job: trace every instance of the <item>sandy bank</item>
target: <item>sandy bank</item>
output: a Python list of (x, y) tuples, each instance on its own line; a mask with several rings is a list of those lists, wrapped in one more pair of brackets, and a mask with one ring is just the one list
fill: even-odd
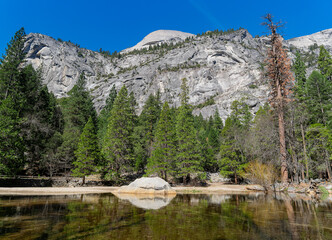
[[(0, 195), (63, 195), (78, 194), (101, 193), (111, 193), (118, 190), (120, 187), (101, 187), (98, 186), (94, 187), (16, 187), (8, 188), (0, 187)], [(239, 193), (241, 194), (253, 192), (254, 191), (247, 190), (248, 185), (242, 185), (220, 184), (212, 184), (206, 187), (182, 187), (184, 186), (172, 187), (178, 193), (186, 193), (209, 194), (216, 193), (220, 194), (225, 193)]]
[(95, 186), (97, 187), (17, 187), (7, 188), (1, 187), (0, 190), (0, 195), (62, 195), (79, 194), (100, 193), (110, 193), (118, 189), (118, 187), (99, 187)]

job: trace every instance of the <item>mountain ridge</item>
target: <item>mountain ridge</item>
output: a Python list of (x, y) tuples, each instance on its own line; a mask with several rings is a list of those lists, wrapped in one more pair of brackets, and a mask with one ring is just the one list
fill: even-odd
[[(170, 41), (166, 38), (156, 44), (151, 44), (152, 48), (142, 48), (124, 51), (116, 55), (108, 55), (81, 48), (71, 42), (61, 42), (45, 35), (37, 34), (28, 34), (26, 42), (26, 64), (31, 64), (35, 68), (42, 68), (43, 81), (57, 97), (64, 97), (69, 90), (74, 86), (81, 72), (84, 72), (87, 79), (87, 87), (93, 97), (96, 110), (100, 111), (104, 105), (109, 92), (114, 83), (118, 90), (124, 83), (128, 87), (129, 91), (133, 91), (138, 103), (137, 112), (140, 112), (149, 94), (155, 94), (159, 89), (161, 93), (161, 99), (178, 107), (180, 103), (179, 97), (181, 78), (187, 78), (189, 87), (189, 103), (196, 106), (204, 106), (194, 110), (194, 114), (202, 113), (204, 117), (210, 117), (217, 109), (224, 120), (229, 114), (232, 101), (242, 99), (248, 103), (253, 113), (267, 101), (269, 88), (267, 83), (263, 76), (263, 69), (266, 50), (269, 41), (267, 37), (253, 38), (247, 30), (241, 29), (236, 31), (224, 32), (208, 32), (202, 35), (190, 35), (182, 40)], [(302, 39), (284, 41), (287, 47), (295, 47), (306, 40)], [(301, 51), (306, 52), (307, 48), (300, 48)]]

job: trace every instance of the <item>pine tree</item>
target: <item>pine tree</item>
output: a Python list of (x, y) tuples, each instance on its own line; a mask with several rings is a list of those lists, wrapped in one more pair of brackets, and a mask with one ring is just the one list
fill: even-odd
[(328, 51), (323, 47), (325, 46), (320, 46), (320, 52), (318, 58), (318, 68), (321, 73), (327, 80), (332, 81), (332, 60), (331, 56)]
[(91, 97), (88, 92), (85, 88), (86, 81), (83, 73), (82, 73), (74, 87), (68, 92), (69, 97), (61, 99), (61, 108), (64, 115), (64, 120), (63, 141), (62, 145), (58, 148), (57, 158), (61, 160), (59, 164), (63, 170), (66, 175), (71, 167), (72, 163), (76, 158), (74, 153), (77, 149), (79, 138), (85, 125), (90, 117), (96, 126), (96, 114)]
[(222, 142), (220, 148), (220, 158), (219, 165), (220, 173), (227, 176), (234, 175), (235, 183), (238, 184), (238, 177), (243, 169), (246, 163), (245, 158), (235, 139), (236, 132), (239, 128), (237, 122), (233, 119), (229, 117), (225, 122), (225, 126), (222, 132)]
[(20, 64), (22, 63), (25, 55), (23, 50), (24, 44), (25, 32), (23, 28), (21, 28), (10, 41), (7, 47), (5, 56), (0, 61), (0, 172), (3, 174), (14, 175), (24, 168), (24, 143), (20, 133), (20, 125), (22, 121), (22, 117), (20, 113), (24, 100), (22, 94), (22, 81), (21, 72), (19, 68)]
[(19, 67), (23, 61), (25, 56), (24, 49), (24, 43), (26, 34), (24, 28), (22, 28), (16, 32), (14, 36), (11, 40), (8, 45), (5, 53), (5, 57), (0, 61), (1, 65), (0, 78), (0, 99), (5, 99), (9, 96), (11, 96), (12, 100), (15, 103), (16, 107), (20, 107), (22, 103), (21, 101), (22, 95), (21, 96), (22, 86), (22, 82), (21, 73)]
[(73, 163), (74, 167), (72, 176), (81, 177), (83, 178), (83, 184), (85, 184), (85, 176), (90, 175), (95, 172), (96, 167), (96, 163), (99, 162), (100, 154), (98, 146), (96, 133), (94, 124), (91, 115), (85, 125), (81, 135), (80, 136), (77, 149), (75, 152), (76, 159)]
[(104, 139), (105, 134), (107, 129), (108, 124), (108, 120), (110, 116), (111, 111), (113, 107), (115, 99), (117, 95), (117, 92), (115, 88), (115, 85), (113, 85), (112, 89), (111, 89), (108, 97), (106, 100), (106, 104), (104, 108), (101, 111), (98, 117), (98, 138), (99, 146), (102, 147)]
[(194, 123), (193, 118), (191, 111), (192, 111), (188, 103), (189, 97), (189, 90), (187, 86), (187, 80), (182, 78), (181, 93), (181, 106), (178, 113), (176, 121), (176, 127), (178, 148), (177, 151), (176, 161), (178, 176), (183, 178), (184, 185), (186, 184), (186, 180), (190, 173), (196, 173), (202, 170), (200, 166), (202, 160), (200, 154), (198, 142), (196, 136), (196, 131), (194, 127)]
[(149, 157), (151, 157), (152, 150), (153, 148), (154, 134), (158, 119), (159, 119), (161, 108), (159, 93), (155, 94), (157, 95), (150, 94), (148, 98), (143, 107), (142, 113), (140, 115), (138, 119), (138, 123), (134, 131), (134, 144), (136, 161), (135, 165), (137, 170), (142, 170), (145, 166)]
[(284, 111), (284, 107), (287, 101), (289, 91), (288, 87), (293, 81), (292, 77), (293, 75), (290, 70), (291, 67), (289, 58), (288, 58), (286, 50), (283, 48), (281, 36), (277, 33), (277, 29), (281, 26), (274, 23), (273, 18), (271, 14), (268, 14), (263, 18), (267, 21), (263, 23), (271, 32), (271, 46), (268, 50), (267, 65), (267, 69), (268, 77), (270, 81), (271, 89), (271, 95), (270, 102), (273, 108), (275, 108), (278, 116), (279, 133), (280, 151), (281, 174), (281, 178), (284, 183), (288, 181), (288, 170), (287, 155), (285, 133)]
[(128, 170), (133, 164), (133, 150), (132, 141), (133, 125), (132, 121), (133, 117), (133, 110), (129, 100), (127, 88), (124, 85), (119, 92), (115, 100), (111, 113), (103, 147), (102, 150), (108, 164), (109, 169), (107, 174), (106, 174), (105, 178), (119, 180), (120, 175), (123, 170)]
[(156, 172), (161, 177), (167, 181), (167, 176), (174, 174), (175, 167), (176, 141), (176, 135), (174, 125), (174, 120), (167, 102), (165, 102), (162, 109), (161, 113), (160, 118), (156, 127), (155, 136), (153, 144), (153, 148), (151, 156), (148, 161), (148, 173), (152, 173)]
[(15, 104), (10, 95), (5, 99), (1, 100), (0, 107), (0, 174), (9, 175), (15, 175), (23, 169), (24, 165), (24, 147), (22, 139), (20, 136), (19, 124), (21, 120), (18, 116), (18, 113), (15, 109)]
[(218, 109), (215, 111), (214, 118), (214, 127), (218, 132), (220, 134), (223, 128), (223, 122), (221, 118), (220, 117)]
[(309, 110), (310, 108), (311, 123), (321, 123), (324, 125), (326, 125), (328, 121), (328, 112), (332, 106), (332, 82), (327, 80), (324, 76), (317, 71), (313, 71), (309, 77), (306, 83), (306, 103)]
[(250, 112), (247, 104), (242, 101), (234, 101), (231, 106), (232, 111), (230, 116), (226, 119), (224, 127), (222, 131), (221, 136), (220, 157), (219, 166), (221, 174), (226, 175), (234, 175), (235, 183), (239, 182), (238, 181), (238, 177), (247, 163), (247, 160), (245, 154), (245, 147), (246, 137), (248, 134), (251, 123), (252, 116)]
[(296, 55), (296, 57), (292, 67), (295, 74), (295, 84), (294, 89), (297, 99), (301, 101), (302, 100), (304, 99), (305, 95), (306, 71), (306, 67), (304, 61), (303, 61), (299, 52), (297, 52)]
[(23, 120), (20, 125), (21, 135), (24, 138), (26, 165), (26, 173), (32, 175), (45, 174), (45, 165), (48, 160), (43, 157), (47, 147), (48, 142), (56, 132), (62, 132), (62, 114), (60, 108), (56, 105), (56, 101), (54, 95), (48, 92), (47, 86), (42, 86), (40, 72), (36, 72), (31, 65), (30, 65), (21, 70), (21, 75), (24, 80), (24, 90), (21, 92), (25, 103), (23, 104), (20, 112)]

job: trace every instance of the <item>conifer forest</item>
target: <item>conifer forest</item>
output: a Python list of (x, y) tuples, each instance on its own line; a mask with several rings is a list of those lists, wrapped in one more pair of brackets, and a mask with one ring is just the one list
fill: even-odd
[(120, 184), (129, 176), (159, 176), (167, 181), (186, 184), (193, 181), (204, 182), (207, 172), (214, 173), (218, 172), (236, 183), (249, 181), (264, 184), (280, 181), (298, 182), (305, 179), (322, 178), (332, 180), (332, 57), (324, 47), (320, 46), (316, 69), (309, 74), (304, 57), (298, 52), (294, 61), (289, 59), (281, 37), (277, 32), (278, 27), (267, 15), (265, 24), (270, 31), (270, 46), (266, 54), (265, 77), (270, 84), (271, 91), (268, 102), (254, 114), (249, 111), (249, 107), (242, 99), (232, 102), (231, 113), (224, 122), (220, 117), (218, 111), (205, 120), (202, 115), (193, 115), (194, 106), (189, 104), (189, 93), (187, 79), (183, 78), (181, 84), (181, 105), (176, 107), (170, 103), (161, 101), (160, 92), (150, 95), (144, 105), (140, 115), (136, 112), (137, 104), (133, 92), (129, 92), (125, 85), (120, 88), (113, 87), (102, 110), (97, 114), (89, 92), (86, 88), (85, 76), (83, 71), (76, 84), (69, 92), (67, 97), (57, 99), (42, 82), (40, 70), (24, 64), (24, 50), (25, 32), (22, 27), (11, 40), (0, 63), (0, 175), (11, 176), (23, 175), (34, 176), (71, 176), (84, 178), (90, 175), (98, 174), (105, 180)]

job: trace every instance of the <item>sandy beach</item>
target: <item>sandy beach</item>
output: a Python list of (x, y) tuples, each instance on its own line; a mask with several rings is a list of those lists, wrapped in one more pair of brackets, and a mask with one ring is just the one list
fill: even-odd
[[(96, 186), (94, 187), (7, 187), (9, 188), (3, 187), (0, 188), (0, 195), (60, 195), (81, 194), (104, 193), (111, 193), (118, 190), (119, 187)], [(206, 194), (219, 193), (217, 194), (226, 193), (249, 193), (254, 191), (246, 189), (250, 185), (243, 185), (221, 184), (212, 184), (205, 187), (192, 187), (178, 186), (172, 188), (178, 193), (185, 193)]]

